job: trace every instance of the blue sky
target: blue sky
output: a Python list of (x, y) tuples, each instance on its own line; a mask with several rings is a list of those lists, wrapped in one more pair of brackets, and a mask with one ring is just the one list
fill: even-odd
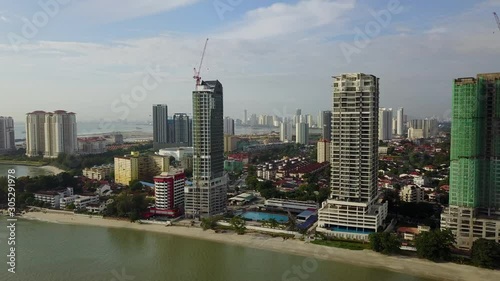
[[(259, 114), (291, 115), (299, 106), (304, 112), (316, 115), (318, 111), (328, 109), (331, 103), (331, 76), (346, 72), (362, 72), (377, 75), (381, 80), (381, 107), (404, 107), (408, 115), (417, 117), (432, 116), (445, 118), (449, 115), (452, 79), (484, 72), (499, 72), (500, 32), (491, 13), (500, 10), (500, 0), (446, 0), (440, 1), (380, 0), (297, 0), (293, 1), (243, 0), (44, 0), (36, 1), (0, 0), (0, 64), (0, 90), (3, 101), (0, 105), (0, 114), (22, 119), (26, 112), (39, 109), (46, 110), (66, 109), (78, 113), (78, 120), (148, 119), (153, 103), (167, 103), (171, 112), (191, 112), (191, 92), (194, 86), (193, 69), (198, 64), (205, 38), (210, 37), (202, 74), (203, 79), (218, 79), (223, 83), (225, 92), (225, 115), (242, 118), (244, 109)], [(125, 101), (148, 77), (147, 66), (160, 69), (162, 80), (139, 98)], [(35, 32), (25, 34), (26, 26), (42, 20)], [(377, 14), (390, 16), (381, 20), (377, 21)], [(48, 11), (38, 3), (47, 3)]]

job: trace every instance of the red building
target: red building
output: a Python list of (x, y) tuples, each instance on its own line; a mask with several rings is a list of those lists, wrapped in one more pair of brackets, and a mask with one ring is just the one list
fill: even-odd
[(184, 171), (180, 170), (166, 173), (163, 173), (159, 176), (154, 177), (155, 191), (154, 189), (155, 197), (155, 207), (150, 209), (151, 215), (159, 215), (173, 217), (179, 216), (183, 214), (184, 196), (184, 190), (186, 177)]

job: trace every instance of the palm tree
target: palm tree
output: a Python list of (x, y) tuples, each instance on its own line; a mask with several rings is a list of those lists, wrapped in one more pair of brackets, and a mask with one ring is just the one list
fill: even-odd
[(295, 230), (297, 226), (296, 220), (289, 212), (288, 214), (288, 220), (287, 224), (288, 228), (290, 231), (294, 231)]
[(270, 220), (269, 218), (269, 223), (271, 228), (275, 228), (278, 227), (279, 224), (277, 220), (273, 218), (271, 218)]
[(236, 233), (241, 235), (244, 234), (246, 229), (245, 224), (245, 220), (244, 220), (240, 217), (236, 216), (238, 217), (233, 217), (230, 221), (230, 223), (235, 231), (236, 231)]

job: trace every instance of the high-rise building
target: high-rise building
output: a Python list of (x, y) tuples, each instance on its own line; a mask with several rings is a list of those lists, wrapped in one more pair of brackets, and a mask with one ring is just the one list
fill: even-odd
[(329, 162), (330, 160), (330, 147), (331, 145), (329, 141), (324, 139), (322, 139), (318, 141), (317, 146), (317, 162), (320, 163)]
[(165, 214), (169, 216), (176, 217), (183, 213), (184, 205), (184, 196), (185, 182), (186, 178), (183, 170), (173, 170), (168, 172), (164, 172), (160, 175), (154, 177), (155, 193), (155, 204), (154, 213)]
[(258, 119), (256, 114), (252, 114), (248, 123), (250, 126), (254, 126), (258, 125)]
[(296, 124), (296, 143), (301, 144), (308, 144), (309, 142), (309, 127), (307, 123), (302, 122)]
[(378, 199), (377, 188), (378, 156), (379, 78), (374, 76), (361, 73), (349, 73), (334, 77), (332, 117), (331, 163), (331, 194), (329, 199), (322, 203), (322, 207), (319, 211), (319, 215), (317, 231), (329, 236), (334, 236), (351, 239), (367, 240), (370, 233), (377, 232), (382, 225), (387, 215), (387, 202), (383, 203)]
[(15, 150), (16, 146), (15, 145), (14, 126), (14, 122), (12, 117), (6, 117), (0, 116), (0, 153), (9, 152), (7, 151)]
[(35, 112), (28, 113), (26, 119), (26, 155), (29, 157), (43, 156), (45, 149), (45, 111), (33, 111)]
[(378, 132), (379, 140), (385, 140), (383, 141), (391, 140), (392, 138), (392, 108), (380, 108), (379, 111), (379, 125)]
[(431, 118), (429, 119), (425, 119), (424, 122), (424, 129), (426, 132), (428, 138), (432, 137), (436, 137), (438, 134), (439, 121), (435, 118)]
[(301, 119), (304, 118), (300, 116), (302, 116), (302, 112), (301, 109), (296, 109), (295, 116), (294, 114), (293, 121), (293, 125), (296, 126), (297, 126), (298, 123), (303, 122), (305, 123), (305, 120)]
[(153, 143), (154, 149), (158, 149), (162, 148), (167, 147), (170, 142), (169, 136), (168, 111), (168, 106), (165, 104), (158, 104), (153, 106)]
[(286, 117), (280, 125), (280, 141), (285, 142), (291, 142), (292, 140), (293, 135), (292, 126), (292, 121), (288, 119), (286, 119)]
[(273, 116), (272, 117), (272, 126), (275, 127), (279, 127), (281, 123), (281, 118), (275, 115)]
[(193, 185), (185, 187), (185, 212), (188, 217), (208, 217), (225, 212), (227, 203), (227, 189), (228, 179), (227, 175), (224, 171), (224, 158), (223, 85), (218, 81), (203, 81), (192, 94), (193, 100), (193, 144), (194, 148), (193, 163)]
[(309, 128), (310, 128), (315, 125), (314, 124), (313, 116), (309, 114), (307, 114), (304, 116), (305, 120), (304, 119), (305, 123), (307, 123)]
[(72, 112), (68, 112), (61, 110), (52, 112), (38, 111), (32, 112), (27, 114), (26, 125), (26, 155), (30, 157), (39, 156), (43, 156), (46, 158), (56, 158), (60, 153), (73, 154), (78, 150), (77, 137), (76, 114)]
[(235, 133), (235, 124), (234, 119), (233, 119), (229, 117), (225, 117), (224, 120), (224, 134), (227, 135), (234, 135)]
[(399, 108), (397, 111), (397, 129), (396, 131), (399, 136), (400, 136), (404, 135), (405, 131), (405, 128), (404, 123), (405, 125), (404, 116), (404, 110), (403, 108)]
[(393, 117), (392, 122), (392, 134), (395, 135), (397, 134), (397, 117)]
[(175, 145), (180, 147), (185, 146), (189, 147), (192, 146), (192, 121), (186, 113), (176, 113), (173, 117), (174, 137), (174, 141)]
[(77, 139), (76, 116), (74, 113), (60, 110), (45, 114), (45, 145), (44, 158), (57, 158), (58, 155), (62, 153), (69, 154), (75, 153), (78, 149)]
[(173, 118), (169, 118), (167, 121), (167, 131), (168, 137), (167, 144), (163, 146), (168, 147), (174, 147), (176, 146), (175, 139), (176, 141), (175, 131), (176, 133), (175, 126), (175, 121)]
[(320, 115), (322, 116), (322, 124), (319, 125), (322, 131), (321, 130), (321, 135), (323, 139), (330, 141), (331, 139), (331, 124), (332, 112), (330, 111), (322, 111)]
[(500, 242), (500, 128), (499, 124), (500, 108), (500, 73), (491, 73), (487, 74), (478, 74), (476, 78), (469, 77), (455, 79), (453, 90), (450, 161), (450, 182), (449, 207), (444, 210), (441, 217), (441, 229), (452, 229), (456, 237), (456, 243), (458, 247), (467, 249), (472, 247), (473, 242), (477, 239), (484, 238)]
[(245, 125), (249, 124), (248, 123), (247, 110), (245, 108), (244, 112), (244, 116), (243, 123)]
[[(408, 122), (408, 134), (412, 133), (413, 137), (408, 136), (409, 139), (416, 139), (415, 135), (422, 136), (419, 138), (427, 138), (434, 137), (437, 135), (438, 129), (438, 123), (437, 119), (432, 118), (430, 119), (417, 119), (411, 120)], [(409, 130), (412, 129), (414, 130)]]

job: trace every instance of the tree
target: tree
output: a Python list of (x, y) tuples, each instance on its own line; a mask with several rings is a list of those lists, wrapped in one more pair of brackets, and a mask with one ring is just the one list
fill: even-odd
[(448, 229), (444, 230), (436, 230), (428, 232), (424, 232), (418, 235), (415, 240), (415, 245), (417, 249), (417, 254), (419, 257), (428, 259), (434, 261), (445, 261), (451, 259), (451, 249), (455, 241), (453, 233)]
[(173, 166), (176, 162), (176, 160), (174, 156), (170, 156), (169, 159), (170, 166), (171, 164)]
[(379, 232), (377, 233), (373, 233), (369, 235), (370, 246), (373, 251), (380, 252), (384, 254), (390, 254), (399, 252), (401, 244), (401, 242), (397, 236), (387, 232)]
[[(292, 216), (290, 215), (292, 214), (288, 214), (288, 223), (287, 221), (288, 230), (293, 231), (295, 231), (297, 228), (297, 224), (296, 219)], [(306, 230), (307, 232), (307, 229)]]
[(230, 223), (233, 228), (236, 232), (236, 233), (240, 235), (244, 234), (246, 229), (245, 224), (245, 220), (238, 216), (234, 216), (230, 221)]
[(245, 182), (246, 180), (246, 185), (247, 185), (249, 189), (256, 189), (259, 182), (256, 176), (250, 176), (250, 175), (246, 178)]
[(475, 266), (493, 269), (500, 268), (500, 243), (496, 243), (495, 241), (482, 238), (474, 241), (471, 251), (471, 258), (472, 262)]
[(130, 190), (133, 191), (140, 191), (142, 190), (144, 186), (143, 185), (140, 181), (134, 181), (130, 183)]
[(216, 216), (212, 217), (202, 218), (201, 221), (201, 227), (204, 229), (202, 230), (215, 229), (217, 225), (217, 221), (220, 220), (220, 217)]
[(383, 249), (380, 233), (373, 233), (369, 235), (370, 248), (374, 251), (377, 252), (381, 252)]
[(184, 171), (185, 175), (187, 178), (191, 178), (193, 174), (193, 170), (191, 169), (185, 169)]
[(278, 227), (279, 224), (277, 220), (273, 218), (269, 219), (268, 221), (271, 228), (275, 228)]
[(444, 178), (445, 179), (439, 181), (438, 186), (440, 187), (444, 185), (449, 185), (449, 178), (448, 177)]

